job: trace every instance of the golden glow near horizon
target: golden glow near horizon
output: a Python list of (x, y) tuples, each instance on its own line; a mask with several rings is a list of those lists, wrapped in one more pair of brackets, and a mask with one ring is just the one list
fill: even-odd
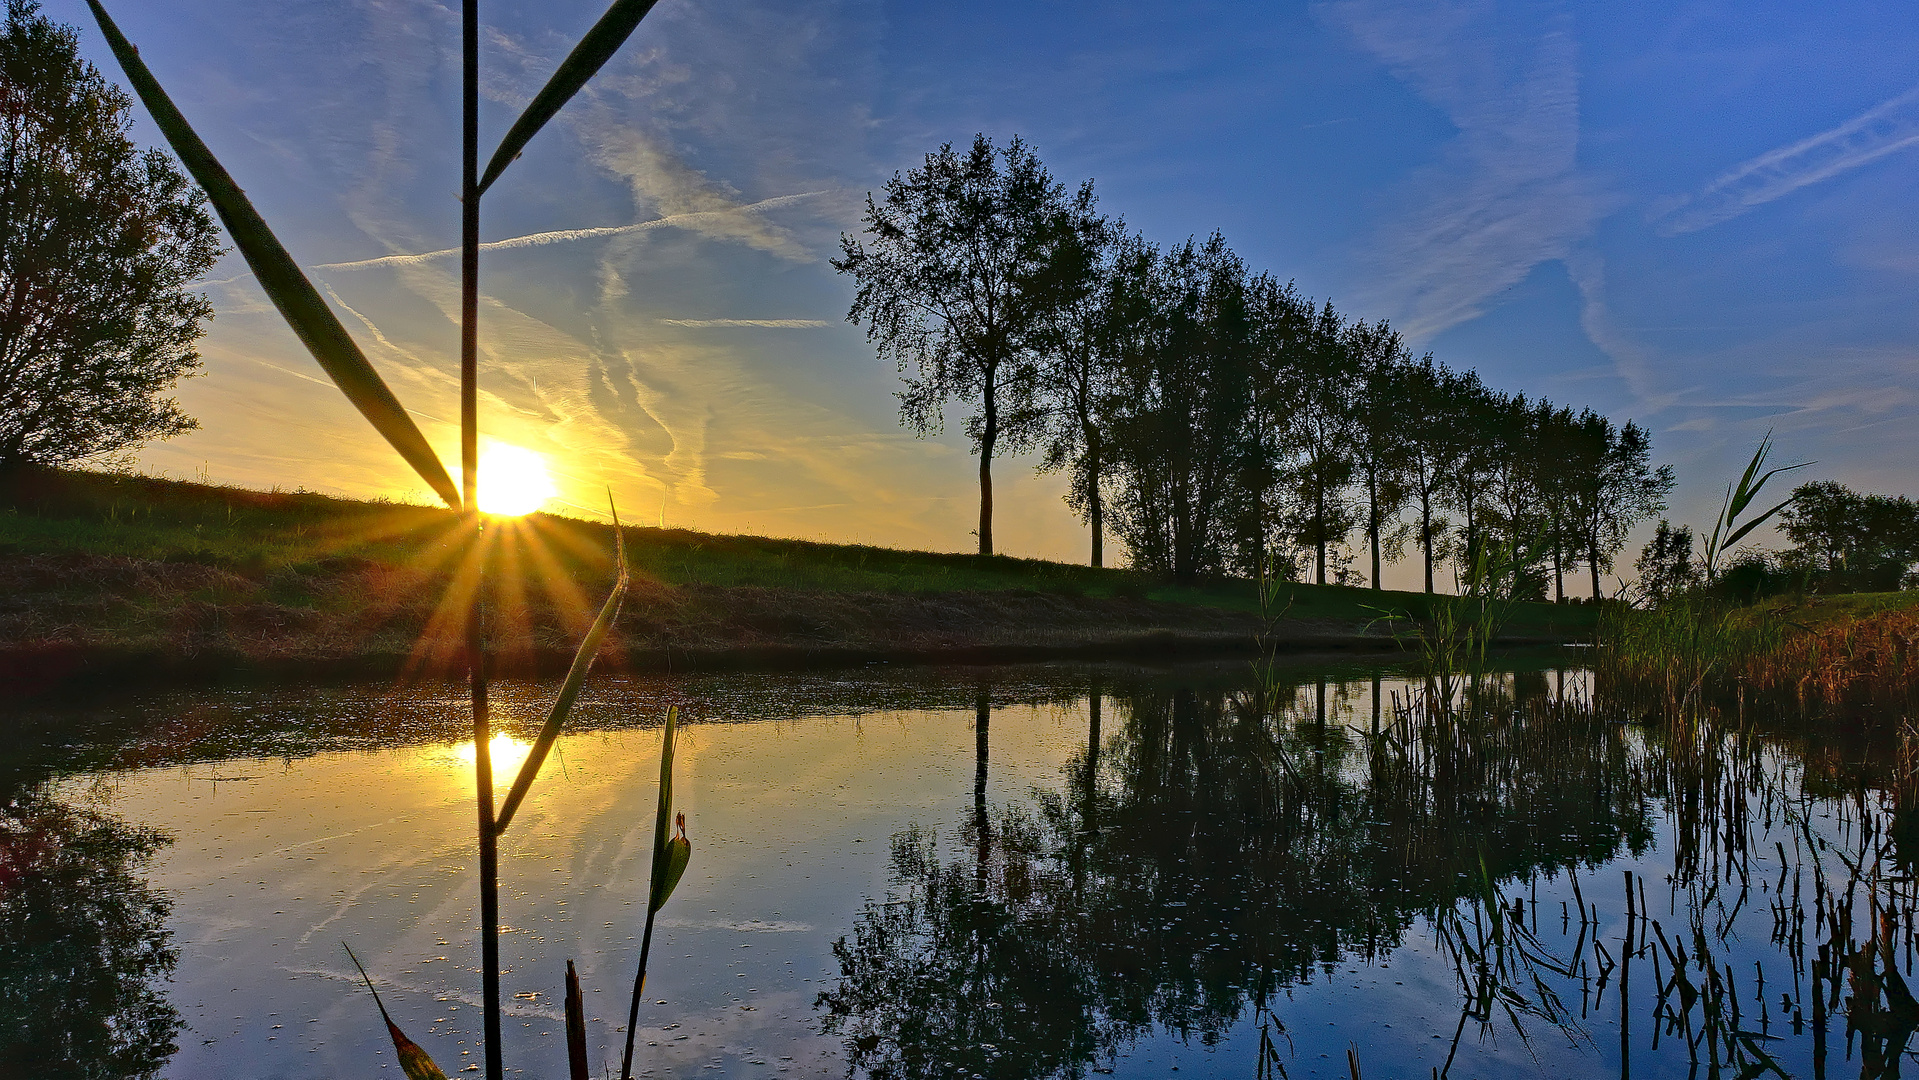
[(505, 516), (520, 516), (539, 510), (547, 500), (558, 494), (542, 455), (534, 451), (504, 443), (493, 443), (482, 453), (479, 463), (477, 506), (484, 513)]

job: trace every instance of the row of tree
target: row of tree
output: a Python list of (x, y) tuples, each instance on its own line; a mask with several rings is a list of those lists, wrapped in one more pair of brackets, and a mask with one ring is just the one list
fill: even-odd
[(942, 430), (949, 401), (963, 401), (980, 471), (979, 551), (992, 554), (992, 460), (1010, 451), (1039, 450), (1041, 469), (1069, 472), (1069, 504), (1090, 527), (1092, 565), (1101, 565), (1108, 530), (1124, 543), (1133, 566), (1187, 581), (1229, 573), (1353, 581), (1345, 543), (1359, 533), (1377, 589), (1382, 565), (1416, 544), (1431, 593), (1437, 564), (1486, 565), (1480, 554), (1496, 543), (1518, 594), (1564, 596), (1564, 575), (1586, 566), (1594, 595), (1630, 527), (1660, 511), (1673, 482), (1669, 467), (1652, 467), (1648, 434), (1637, 425), (1486, 387), (1478, 377), (1412, 354), (1387, 323), (1351, 319), (1243, 262), (1217, 234), (1162, 249), (1099, 212), (1091, 181), (1069, 192), (1018, 137), (1002, 150), (982, 134), (963, 154), (948, 144), (868, 198), (863, 236), (845, 236), (835, 268), (856, 278), (857, 292), (848, 317), (903, 374), (902, 419), (922, 436)]

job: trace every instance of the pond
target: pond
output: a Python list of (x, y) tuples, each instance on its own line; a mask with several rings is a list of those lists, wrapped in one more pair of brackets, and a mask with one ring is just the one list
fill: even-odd
[[(568, 959), (582, 978), (594, 1075), (617, 1075), (646, 891), (662, 714), (682, 706), (677, 793), (693, 843), (692, 868), (660, 916), (638, 1034), (637, 1074), (655, 1077), (1117, 1077), (1896, 1076), (1919, 1014), (1908, 985), (1913, 957), (1914, 825), (1909, 753), (1891, 733), (1757, 716), (1649, 719), (1609, 705), (1584, 671), (1532, 668), (1441, 688), (1392, 671), (1229, 664), (1180, 667), (1052, 666), (597, 680), (501, 848), (506, 1063), (513, 1075), (566, 1076), (561, 994)], [(396, 1022), (452, 1075), (480, 1070), (471, 759), (458, 688), (314, 686), (175, 691), (14, 707), (0, 784), (0, 1076), (253, 1078), (400, 1075), (392, 1048), (342, 943), (364, 960)], [(498, 686), (496, 759), (513, 766), (551, 687)]]

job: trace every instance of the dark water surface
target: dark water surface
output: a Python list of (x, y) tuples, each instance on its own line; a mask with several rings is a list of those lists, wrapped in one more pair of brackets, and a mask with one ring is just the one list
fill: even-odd
[[(1239, 663), (1159, 670), (1062, 666), (599, 681), (503, 843), (501, 860), (508, 1068), (528, 1076), (564, 1077), (563, 970), (572, 958), (585, 984), (593, 1067), (616, 1070), (644, 905), (661, 714), (669, 701), (684, 708), (678, 791), (695, 849), (690, 871), (659, 919), (638, 1064), (649, 1077), (1246, 1077), (1403, 1076), (1896, 1076), (1919, 1013), (1911, 992), (1914, 825), (1904, 723), (1814, 727), (1750, 713), (1721, 720), (1646, 719), (1608, 707), (1582, 671), (1509, 672), (1446, 692), (1393, 672), (1289, 668), (1261, 676)], [(0, 775), (0, 1077), (398, 1077), (391, 1046), (340, 942), (362, 956), (400, 1026), (456, 1077), (479, 1061), (471, 755), (457, 690), (303, 687), (169, 692), (107, 701), (11, 707)], [(502, 686), (500, 770), (514, 767), (550, 687)]]

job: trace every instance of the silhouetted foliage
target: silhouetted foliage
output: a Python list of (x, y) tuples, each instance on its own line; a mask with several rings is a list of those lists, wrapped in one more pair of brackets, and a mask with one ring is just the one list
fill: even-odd
[(1919, 562), (1919, 504), (1907, 498), (1860, 494), (1832, 480), (1802, 484), (1794, 490), (1779, 528), (1795, 545), (1785, 556), (1787, 566), (1804, 572), (1815, 587), (1825, 591), (1889, 591), (1903, 587)]
[(203, 196), (159, 149), (139, 151), (129, 137), (131, 99), (79, 58), (76, 32), (39, 14), (34, 0), (8, 0), (4, 30), (0, 32), (0, 420), (0, 469), (27, 463), (57, 464), (121, 451), (191, 429), (195, 425), (165, 393), (200, 364), (194, 345), (213, 309), (208, 301), (185, 286), (211, 267), (220, 250)]
[(1639, 578), (1641, 591), (1646, 602), (1656, 607), (1703, 584), (1703, 567), (1694, 559), (1693, 536), (1690, 526), (1673, 527), (1663, 518), (1657, 525), (1654, 535), (1644, 547), (1635, 565)]

